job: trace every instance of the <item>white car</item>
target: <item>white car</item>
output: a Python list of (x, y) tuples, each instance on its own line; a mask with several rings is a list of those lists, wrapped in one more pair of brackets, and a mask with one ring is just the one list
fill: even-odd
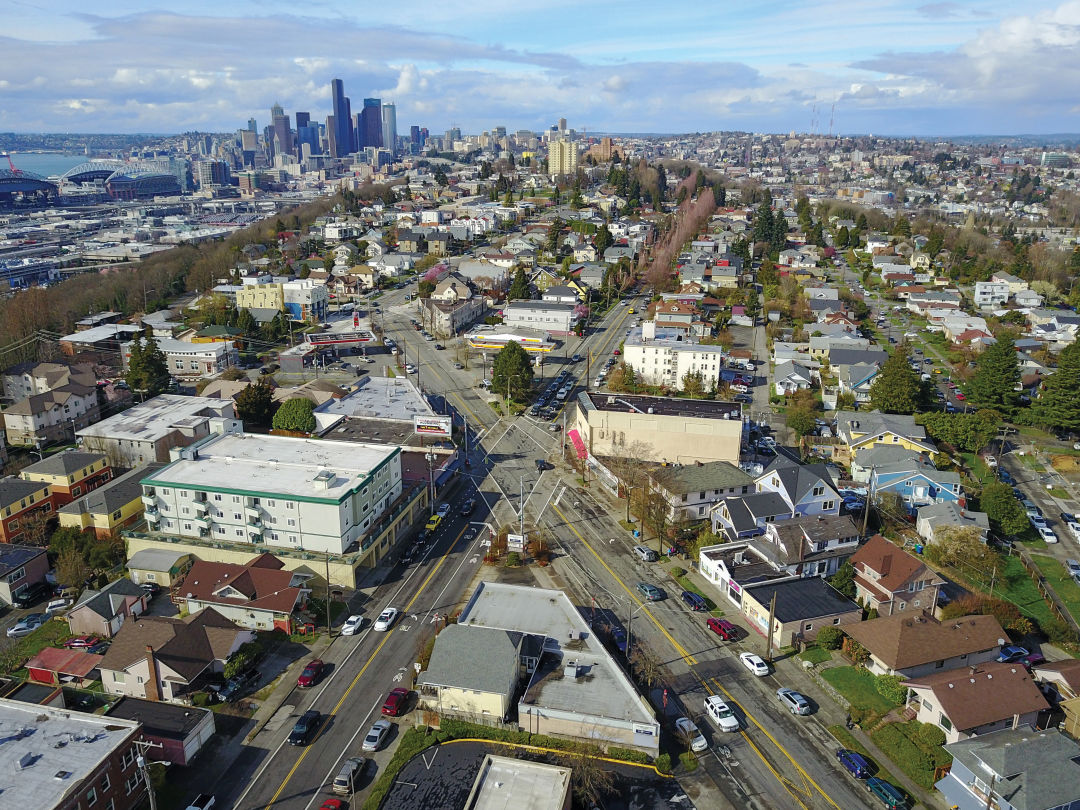
[(451, 509), (450, 504), (443, 502), (437, 507), (436, 512), (441, 518), (445, 518), (449, 513)]
[(58, 598), (49, 602), (46, 608), (46, 613), (51, 616), (52, 614), (63, 612), (73, 604), (73, 600), (69, 598)]
[(707, 741), (693, 722), (688, 717), (680, 717), (675, 721), (675, 726), (681, 740), (687, 741), (692, 752), (699, 752), (705, 750), (708, 746)]
[(363, 625), (363, 617), (359, 615), (351, 615), (343, 624), (341, 630), (341, 635), (346, 636), (354, 635), (359, 632)]
[(1044, 524), (1044, 525), (1038, 527), (1038, 532), (1041, 538), (1048, 544), (1055, 544), (1059, 542), (1058, 537), (1052, 529)]
[(416, 373), (417, 369), (415, 365), (411, 363), (407, 363), (405, 366), (405, 370), (408, 374), (412, 374)]
[(733, 384), (729, 386), (731, 391), (738, 393), (748, 393), (749, 389), (747, 385), (741, 384)]
[(398, 608), (388, 607), (381, 612), (377, 620), (375, 621), (373, 629), (377, 632), (384, 632), (389, 630), (399, 614)]
[(390, 721), (384, 719), (380, 719), (374, 723), (364, 739), (362, 745), (362, 750), (368, 752), (377, 751), (382, 745), (392, 725)]
[(736, 732), (740, 730), (740, 724), (738, 719), (730, 708), (719, 695), (712, 695), (705, 699), (704, 706), (707, 713), (722, 732)]
[(745, 652), (739, 655), (739, 657), (745, 667), (755, 676), (762, 677), (769, 674), (769, 667), (761, 657), (753, 653)]

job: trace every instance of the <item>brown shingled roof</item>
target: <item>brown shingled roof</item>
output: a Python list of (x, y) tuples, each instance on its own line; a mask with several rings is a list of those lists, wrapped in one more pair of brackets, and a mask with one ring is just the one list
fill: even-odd
[(298, 603), (302, 588), (291, 585), (295, 573), (283, 569), (281, 561), (268, 553), (254, 558), (245, 565), (205, 561), (196, 561), (184, 579), (182, 590), (185, 596), (203, 602), (242, 606), (248, 608), (290, 613)]
[(1005, 635), (997, 619), (990, 615), (972, 615), (941, 622), (926, 610), (915, 613), (899, 613), (844, 627), (845, 633), (858, 642), (880, 661), (893, 670), (900, 670), (960, 655), (974, 653), (994, 648)]
[[(911, 578), (924, 564), (917, 558), (901, 549), (880, 535), (873, 535), (849, 560), (855, 569), (859, 580), (869, 585), (872, 589), (885, 590), (892, 594)], [(876, 572), (880, 577), (874, 581), (860, 573), (864, 567)]]
[(938, 706), (959, 732), (1000, 721), (1006, 718), (1048, 708), (1048, 704), (1032, 677), (1020, 663), (991, 663), (947, 671), (904, 682), (909, 687), (924, 687), (931, 690)]

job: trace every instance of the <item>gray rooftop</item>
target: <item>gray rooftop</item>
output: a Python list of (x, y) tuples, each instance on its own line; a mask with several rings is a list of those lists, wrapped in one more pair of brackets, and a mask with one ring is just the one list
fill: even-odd
[(190, 552), (176, 550), (165, 548), (160, 549), (148, 548), (137, 551), (129, 557), (126, 566), (129, 570), (168, 571), (182, 558), (190, 555)]
[(653, 481), (671, 494), (680, 494), (698, 491), (723, 490), (752, 486), (754, 479), (749, 475), (728, 461), (716, 461), (712, 462), (687, 465), (677, 465), (655, 468), (649, 474)]
[(104, 454), (71, 450), (49, 456), (25, 468), (22, 473), (34, 473), (48, 475), (56, 475), (67, 476), (92, 464), (107, 459)]
[(427, 670), (420, 674), (417, 684), (460, 688), (483, 692), (502, 694), (513, 687), (519, 667), (519, 648), (522, 638), (522, 633), (503, 630), (450, 624), (438, 635)]
[(356, 384), (351, 392), (343, 398), (327, 400), (316, 408), (317, 412), (337, 415), (357, 419), (372, 419), (412, 421), (413, 416), (432, 416), (434, 412), (416, 387), (410, 380), (400, 377), (363, 376)]
[(707, 400), (696, 400), (642, 395), (594, 393), (581, 392), (578, 396), (578, 401), (588, 410), (617, 411), (635, 411), (643, 414), (650, 413), (663, 416), (741, 420), (741, 405), (736, 403)]
[(68, 710), (61, 706), (36, 705), (8, 699), (0, 699), (0, 770), (6, 776), (3, 782), (2, 805), (9, 808), (52, 808), (67, 804), (84, 780), (118, 750), (129, 744), (138, 732), (138, 723), (131, 720), (93, 715)]
[(193, 397), (167, 394), (157, 396), (123, 412), (77, 431), (78, 436), (147, 442), (155, 441), (180, 428), (191, 430), (210, 417), (232, 417), (234, 410), (232, 401), (206, 397)]
[(110, 513), (140, 498), (142, 491), (141, 481), (144, 476), (149, 475), (165, 466), (164, 464), (154, 463), (134, 469), (93, 490), (84, 496), (62, 507), (59, 511), (66, 514), (78, 514), (82, 513), (99, 514)]
[(748, 593), (760, 604), (769, 605), (775, 593), (776, 599), (775, 617), (777, 621), (783, 623), (828, 617), (859, 610), (859, 605), (845, 596), (819, 577), (808, 577), (775, 582), (768, 582), (746, 586), (743, 591)]

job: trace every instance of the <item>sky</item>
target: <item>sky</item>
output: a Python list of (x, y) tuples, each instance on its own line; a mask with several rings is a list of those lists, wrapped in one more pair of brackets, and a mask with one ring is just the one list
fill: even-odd
[(861, 134), (934, 136), (1034, 134), (1080, 132), (1080, 0), (959, 0), (943, 2), (888, 0), (798, 2), (548, 0), (525, 4), (488, 0), (394, 3), (253, 0), (197, 1), (155, 8), (152, 0), (0, 0), (0, 131), (156, 133), (236, 130), (253, 117), (264, 127), (275, 102), (323, 121), (331, 109), (329, 80), (341, 77), (357, 111), (366, 96), (396, 103), (399, 134), (416, 123), (439, 135), (451, 125), (473, 134), (502, 125), (509, 130), (546, 128), (564, 116), (578, 132), (675, 133), (726, 130), (829, 133)]

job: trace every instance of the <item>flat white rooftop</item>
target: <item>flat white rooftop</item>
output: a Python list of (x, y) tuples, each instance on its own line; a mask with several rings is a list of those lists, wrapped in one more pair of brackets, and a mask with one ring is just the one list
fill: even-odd
[(401, 377), (364, 376), (360, 379), (352, 392), (340, 399), (330, 399), (317, 408), (318, 412), (353, 418), (412, 421), (414, 416), (433, 416), (434, 412), (413, 383)]
[(566, 804), (567, 794), (570, 788), (571, 769), (563, 767), (492, 755), (488, 754), (484, 759), (465, 806), (465, 810), (561, 810)]
[(681, 332), (673, 329), (657, 328), (654, 338), (644, 339), (642, 327), (633, 327), (624, 342), (624, 346), (645, 346), (662, 347), (682, 351), (689, 351), (706, 353), (725, 354), (725, 349), (719, 345), (705, 345), (687, 340)]
[(202, 490), (221, 490), (240, 491), (254, 495), (275, 494), (285, 499), (315, 499), (321, 501), (339, 501), (387, 459), (400, 454), (400, 449), (395, 446), (237, 433), (213, 436), (197, 446), (185, 449), (184, 454), (194, 458), (181, 458), (146, 479), (142, 483), (160, 486), (185, 485)]
[(140, 725), (137, 721), (86, 714), (65, 709), (0, 698), (0, 773), (4, 774), (0, 796), (0, 806), (8, 808), (56, 808), (77, 789), (85, 779), (118, 749), (133, 739)]
[(191, 429), (199, 424), (206, 418), (223, 416), (231, 419), (234, 412), (232, 402), (214, 398), (164, 394), (137, 405), (119, 414), (77, 431), (77, 436), (83, 436), (142, 441), (154, 441), (177, 429)]

